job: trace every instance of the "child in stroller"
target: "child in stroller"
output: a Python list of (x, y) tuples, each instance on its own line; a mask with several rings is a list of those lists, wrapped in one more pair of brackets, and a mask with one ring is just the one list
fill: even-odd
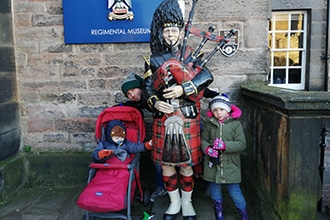
[[(77, 199), (77, 205), (86, 211), (82, 219), (87, 220), (102, 218), (111, 219), (122, 219), (131, 220), (131, 204), (137, 185), (140, 195), (140, 200), (145, 206), (149, 203), (150, 192), (147, 191), (143, 192), (139, 176), (139, 162), (140, 156), (139, 152), (145, 151), (152, 146), (150, 141), (143, 143), (146, 136), (144, 121), (140, 111), (135, 108), (127, 106), (114, 106), (108, 108), (101, 112), (96, 121), (96, 125), (95, 134), (97, 146), (92, 154), (92, 158), (94, 162), (89, 165), (90, 169), (88, 179), (88, 183)], [(125, 209), (127, 214), (122, 213)]]
[(106, 141), (100, 141), (97, 146), (92, 155), (94, 162), (103, 162), (113, 156), (116, 156), (120, 161), (125, 161), (129, 154), (134, 153), (138, 153), (146, 151), (151, 149), (151, 141), (143, 143), (137, 143), (129, 141), (126, 137), (126, 129), (124, 125), (118, 120), (111, 120), (107, 125), (105, 131), (105, 135)]

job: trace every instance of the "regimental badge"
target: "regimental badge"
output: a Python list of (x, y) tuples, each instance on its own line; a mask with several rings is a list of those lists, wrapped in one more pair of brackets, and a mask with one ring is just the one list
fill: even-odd
[[(229, 39), (229, 42), (224, 45), (220, 50), (223, 55), (227, 57), (230, 57), (237, 53), (239, 45), (238, 36), (239, 31), (237, 30), (235, 34)], [(225, 36), (226, 36), (229, 31), (230, 30), (220, 30), (219, 35), (224, 37)]]
[(132, 20), (134, 19), (134, 15), (132, 11), (130, 11), (132, 8), (131, 0), (108, 0), (108, 9), (112, 10), (108, 13), (108, 18), (110, 21), (117, 20), (124, 20), (124, 19), (133, 21)]

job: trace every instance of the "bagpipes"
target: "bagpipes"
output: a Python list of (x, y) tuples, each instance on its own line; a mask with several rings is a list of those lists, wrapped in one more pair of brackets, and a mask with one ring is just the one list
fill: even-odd
[[(236, 30), (232, 29), (228, 32), (226, 36), (219, 36), (211, 33), (214, 31), (214, 26), (210, 26), (208, 31), (201, 31), (196, 28), (195, 29), (192, 25), (192, 21), (194, 14), (195, 8), (198, 1), (199, 0), (193, 0), (192, 7), (190, 11), (187, 23), (185, 27), (185, 32), (183, 41), (181, 54), (180, 59), (180, 61), (185, 63), (186, 64), (190, 63), (194, 64), (196, 62), (197, 56), (206, 43), (206, 42), (210, 40), (211, 41), (218, 42), (218, 43), (211, 53), (206, 57), (202, 63), (197, 65), (196, 68), (201, 69), (205, 66), (208, 61), (213, 57), (215, 53), (221, 49), (226, 43), (228, 43), (231, 37), (236, 34)], [(199, 45), (193, 54), (189, 59), (185, 60), (184, 61), (184, 56), (188, 40), (189, 34), (192, 34), (198, 37), (201, 37), (202, 39)]]
[[(202, 31), (192, 26), (192, 22), (196, 5), (198, 0), (193, 0), (192, 6), (189, 15), (188, 20), (185, 26), (185, 30), (184, 37), (181, 50), (181, 54), (179, 55), (179, 59), (170, 59), (164, 62), (161, 68), (163, 73), (167, 71), (171, 72), (175, 80), (179, 85), (186, 81), (194, 78), (203, 68), (207, 63), (215, 54), (218, 51), (227, 43), (228, 43), (231, 37), (236, 34), (236, 30), (232, 29), (224, 36), (212, 34), (215, 28), (213, 25), (209, 27), (208, 31)], [(187, 56), (187, 46), (188, 38), (190, 34), (202, 38), (200, 43), (194, 51)], [(202, 49), (207, 42), (208, 41), (218, 42), (217, 43), (216, 47), (202, 60), (198, 57)]]

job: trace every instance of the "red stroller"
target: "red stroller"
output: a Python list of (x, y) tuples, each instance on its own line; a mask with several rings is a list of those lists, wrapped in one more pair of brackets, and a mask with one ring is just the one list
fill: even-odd
[[(116, 157), (112, 157), (104, 163), (91, 163), (87, 185), (78, 198), (77, 203), (78, 206), (86, 211), (83, 220), (89, 220), (95, 218), (126, 219), (131, 220), (131, 204), (135, 194), (136, 185), (138, 187), (140, 195), (140, 200), (144, 205), (148, 205), (150, 193), (147, 192), (143, 193), (139, 175), (139, 164), (140, 154), (132, 154), (123, 162)], [(145, 126), (142, 115), (138, 109), (127, 106), (115, 106), (106, 109), (102, 112), (100, 114), (97, 119), (95, 133), (97, 143), (105, 139), (104, 131), (108, 122), (112, 120), (119, 120), (125, 125), (126, 129), (127, 139), (134, 142), (142, 142), (146, 135)], [(126, 209), (126, 215), (118, 212)]]

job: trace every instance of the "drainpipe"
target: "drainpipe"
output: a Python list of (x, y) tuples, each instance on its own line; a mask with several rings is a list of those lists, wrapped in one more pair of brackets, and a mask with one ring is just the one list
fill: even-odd
[(328, 91), (329, 71), (329, 64), (328, 64), (330, 57), (329, 50), (330, 52), (329, 44), (330, 38), (329, 34), (330, 36), (330, 0), (328, 0), (327, 3), (327, 19), (326, 23), (327, 27), (326, 32), (326, 37), (325, 58), (325, 68), (324, 85), (324, 91)]
[[(320, 141), (319, 145), (321, 149), (320, 152), (320, 158), (319, 169), (320, 179), (322, 186), (321, 185), (322, 191), (322, 195), (324, 194), (324, 174), (325, 166), (324, 162), (325, 156), (325, 149), (326, 145), (327, 129), (325, 125), (324, 125), (322, 129), (321, 128)], [(322, 196), (321, 198), (318, 202), (317, 206), (317, 210), (322, 213), (323, 212), (322, 207), (324, 206)]]

